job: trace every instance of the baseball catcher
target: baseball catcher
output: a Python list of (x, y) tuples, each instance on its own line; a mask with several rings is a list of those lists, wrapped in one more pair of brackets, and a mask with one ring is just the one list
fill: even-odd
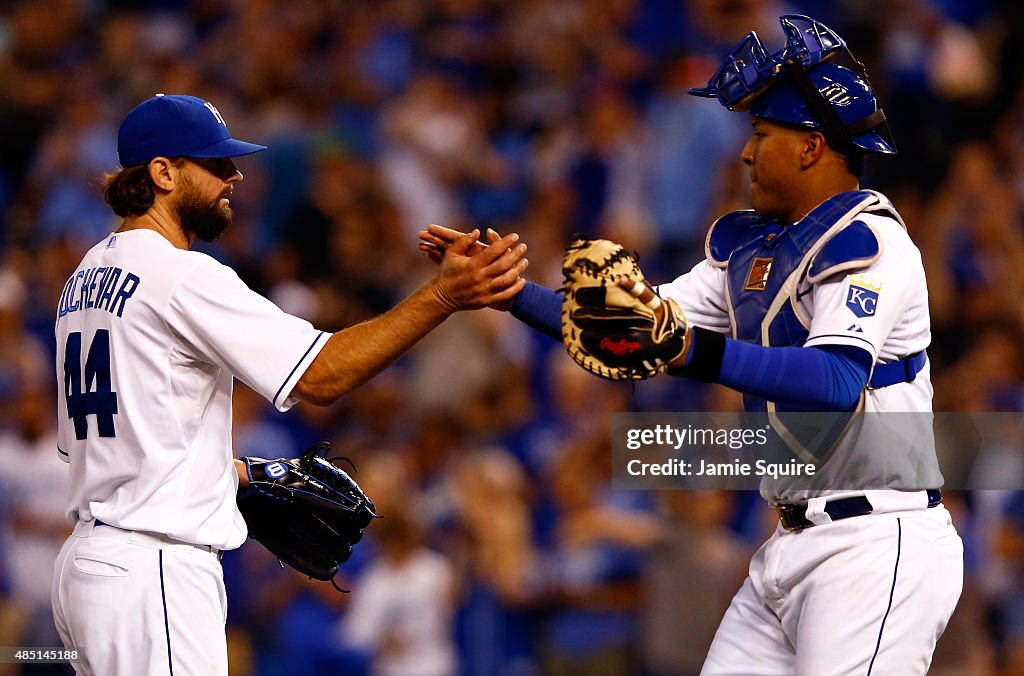
[[(781, 16), (786, 45), (774, 53), (751, 31), (723, 60), (706, 85), (689, 93), (716, 100), (728, 110), (749, 112), (752, 131), (739, 157), (749, 172), (750, 209), (723, 214), (708, 228), (704, 260), (654, 291), (641, 284), (633, 261), (612, 243), (575, 243), (565, 257), (565, 296), (530, 281), (503, 310), (550, 336), (561, 335), (575, 361), (605, 377), (637, 378), (663, 369), (696, 380), (718, 383), (742, 393), (745, 412), (765, 415), (789, 450), (804, 452), (793, 413), (864, 415), (838, 432), (816, 424), (815, 436), (827, 438), (829, 457), (811, 481), (762, 477), (760, 492), (778, 512), (779, 525), (751, 561), (749, 574), (727, 610), (700, 671), (705, 676), (760, 673), (924, 675), (963, 588), (963, 544), (942, 501), (932, 425), (932, 388), (927, 351), (931, 338), (926, 277), (921, 254), (894, 205), (881, 193), (859, 188), (864, 159), (871, 155), (892, 155), (897, 151), (865, 69), (834, 31), (807, 16)], [(463, 234), (432, 225), (420, 236), (425, 250), (460, 241)], [(911, 423), (897, 434), (884, 421), (891, 412), (906, 412)], [(693, 322), (692, 332), (682, 323), (668, 299), (675, 300)]]
[(586, 370), (610, 380), (641, 380), (666, 372), (673, 361), (688, 352), (692, 334), (679, 307), (673, 300), (660, 298), (645, 280), (635, 258), (619, 244), (606, 240), (580, 240), (575, 241), (567, 248), (563, 261), (562, 339), (570, 356)]
[(361, 540), (363, 530), (376, 515), (374, 505), (357, 484), (339, 465), (347, 458), (325, 458), (320, 456), (330, 449), (330, 442), (323, 441), (306, 450), (300, 458), (268, 460), (254, 457), (243, 457), (250, 484), (239, 491), (237, 503), (249, 529), (249, 535), (260, 542), (282, 562), (315, 579), (330, 582), (342, 592), (334, 580), (339, 565), (350, 558), (353, 546)]

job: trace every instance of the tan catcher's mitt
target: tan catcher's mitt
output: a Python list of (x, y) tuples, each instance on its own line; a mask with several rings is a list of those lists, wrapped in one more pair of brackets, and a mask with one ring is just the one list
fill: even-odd
[[(587, 371), (611, 380), (641, 380), (666, 372), (671, 362), (689, 349), (691, 335), (682, 312), (673, 300), (660, 298), (646, 281), (634, 257), (619, 244), (606, 240), (580, 240), (573, 241), (563, 257), (564, 295), (562, 307), (562, 338), (570, 356)], [(634, 283), (628, 290), (618, 283), (621, 278), (630, 278)]]

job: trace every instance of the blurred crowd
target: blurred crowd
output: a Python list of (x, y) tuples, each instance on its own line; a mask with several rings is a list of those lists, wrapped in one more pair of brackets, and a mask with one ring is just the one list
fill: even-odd
[[(700, 260), (707, 225), (720, 213), (745, 206), (745, 171), (737, 157), (750, 129), (748, 118), (686, 94), (687, 87), (704, 84), (726, 51), (752, 28), (771, 46), (780, 46), (779, 14), (806, 12), (837, 30), (867, 66), (901, 153), (868, 165), (863, 184), (891, 196), (926, 258), (933, 333), (931, 357), (936, 411), (1023, 411), (1024, 401), (1024, 64), (1017, 38), (1024, 33), (1024, 7), (1013, 0), (837, 0), (829, 3), (748, 0), (11, 0), (0, 4), (0, 594), (0, 645), (55, 646), (47, 573), (69, 527), (63, 517), (66, 470), (55, 454), (53, 316), (61, 287), (86, 249), (119, 225), (100, 195), (100, 177), (116, 167), (116, 128), (126, 111), (157, 92), (194, 94), (214, 102), (237, 137), (268, 144), (270, 151), (238, 161), (245, 178), (232, 197), (236, 225), (205, 251), (235, 268), (250, 286), (326, 331), (339, 329), (388, 309), (431, 274), (431, 263), (415, 250), (415, 232), (429, 223), (519, 232), (530, 247), (530, 279), (558, 287), (560, 254), (573, 233), (606, 236), (639, 252), (648, 278), (665, 282)], [(374, 524), (341, 574), (352, 595), (302, 579), (253, 543), (226, 555), (231, 663), (238, 674), (694, 674), (752, 552), (773, 526), (772, 513), (754, 493), (613, 491), (609, 432), (611, 412), (732, 410), (738, 399), (726, 390), (666, 377), (631, 387), (599, 380), (573, 365), (557, 344), (496, 311), (455, 316), (391, 369), (329, 409), (301, 406), (282, 416), (240, 383), (236, 388), (234, 438), (238, 455), (293, 456), (322, 438), (356, 463), (359, 478), (387, 518)], [(946, 492), (967, 549), (967, 581), (960, 606), (937, 651), (932, 674), (1024, 674), (1024, 501), (1016, 491)]]

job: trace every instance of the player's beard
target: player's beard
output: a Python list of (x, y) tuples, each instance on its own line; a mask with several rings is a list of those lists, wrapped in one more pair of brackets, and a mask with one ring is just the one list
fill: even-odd
[(231, 225), (233, 212), (227, 204), (222, 204), (221, 199), (226, 196), (222, 193), (212, 200), (205, 199), (194, 184), (186, 179), (181, 188), (181, 193), (176, 205), (176, 211), (179, 223), (186, 234), (191, 234), (205, 242), (211, 242), (215, 240)]

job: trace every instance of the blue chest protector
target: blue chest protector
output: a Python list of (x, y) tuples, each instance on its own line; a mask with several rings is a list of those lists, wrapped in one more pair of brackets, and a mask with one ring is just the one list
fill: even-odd
[[(727, 273), (727, 296), (734, 338), (763, 346), (782, 347), (803, 345), (809, 336), (810, 319), (798, 307), (798, 293), (803, 282), (815, 284), (841, 272), (854, 271), (868, 267), (881, 256), (881, 245), (875, 232), (856, 216), (862, 213), (881, 213), (900, 220), (892, 205), (879, 193), (864, 190), (842, 193), (825, 201), (796, 223), (785, 227), (752, 211), (738, 211), (723, 216), (714, 223), (707, 237), (706, 252), (710, 262)], [(876, 367), (877, 380), (873, 376), (871, 384), (877, 387), (902, 382), (905, 378), (892, 379), (889, 369)], [(745, 395), (745, 408), (749, 411), (767, 411), (767, 402)], [(896, 367), (903, 373), (904, 363), (896, 362)]]

